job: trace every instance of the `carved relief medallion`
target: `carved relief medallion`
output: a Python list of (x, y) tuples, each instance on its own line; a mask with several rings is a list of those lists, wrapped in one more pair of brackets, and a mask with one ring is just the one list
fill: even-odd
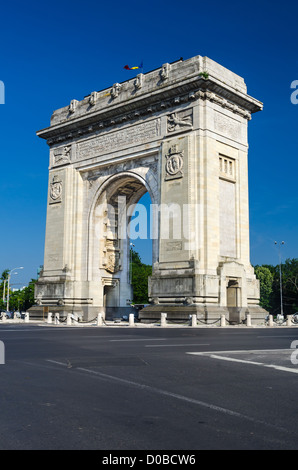
[(56, 174), (53, 178), (51, 183), (50, 184), (50, 204), (53, 203), (61, 202), (62, 198), (62, 182)]
[(177, 145), (173, 145), (169, 150), (169, 152), (166, 156), (166, 167), (165, 165), (166, 173), (165, 180), (167, 180), (184, 177), (183, 176), (183, 167), (184, 163), (183, 156), (183, 151), (179, 151)]

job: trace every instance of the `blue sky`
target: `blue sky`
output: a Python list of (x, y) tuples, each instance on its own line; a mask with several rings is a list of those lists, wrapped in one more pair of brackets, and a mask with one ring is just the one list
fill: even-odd
[[(5, 105), (0, 105), (1, 203), (1, 246), (0, 269), (25, 266), (14, 279), (15, 284), (26, 284), (36, 273), (38, 266), (43, 263), (48, 171), (48, 148), (44, 141), (36, 137), (35, 131), (48, 126), (53, 110), (68, 105), (71, 99), (82, 99), (86, 95), (130, 78), (133, 73), (123, 69), (124, 64), (137, 65), (144, 60), (144, 73), (181, 57), (186, 59), (198, 55), (207, 56), (245, 78), (249, 94), (265, 103), (263, 112), (255, 114), (249, 124), (249, 163), (251, 260), (252, 264), (279, 263), (274, 241), (284, 240), (283, 258), (298, 257), (297, 248), (298, 222), (297, 214), (298, 198), (297, 184), (298, 164), (298, 106), (291, 103), (291, 82), (298, 79), (298, 42), (297, 24), (298, 6), (292, 1), (276, 2), (259, 0), (243, 3), (228, 0), (208, 2), (197, 0), (164, 0), (112, 2), (53, 0), (49, 3), (29, 0), (2, 2), (0, 34), (0, 80), (5, 83)], [(138, 248), (145, 262), (150, 263), (148, 246), (140, 244)]]

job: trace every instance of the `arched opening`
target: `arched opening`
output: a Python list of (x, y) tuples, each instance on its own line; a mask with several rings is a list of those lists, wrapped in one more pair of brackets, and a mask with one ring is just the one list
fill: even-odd
[(131, 248), (139, 254), (142, 263), (153, 265), (152, 253), (157, 251), (152, 249), (150, 212), (151, 198), (146, 182), (141, 178), (128, 172), (111, 178), (99, 188), (92, 214), (90, 226), (90, 242), (88, 274), (92, 290), (92, 296), (96, 303), (101, 309), (107, 319), (115, 318), (131, 312), (131, 305), (133, 301), (132, 278), (135, 274), (132, 270), (133, 266)]
[(132, 300), (137, 310), (149, 303), (148, 296), (148, 277), (152, 275), (153, 244), (151, 234), (151, 200), (150, 195), (147, 191), (140, 199), (133, 209), (133, 214), (130, 221), (131, 227), (129, 240), (130, 238), (130, 281), (132, 285)]

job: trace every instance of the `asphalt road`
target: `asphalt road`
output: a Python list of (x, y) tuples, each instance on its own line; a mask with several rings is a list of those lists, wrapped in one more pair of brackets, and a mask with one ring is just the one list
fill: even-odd
[(298, 449), (297, 423), (298, 419), (298, 370), (295, 339), (298, 342), (298, 328), (177, 328), (73, 327), (1, 324), (0, 339), (5, 344), (5, 364), (0, 366), (0, 449), (56, 449), (144, 450), (178, 450), (183, 451), (233, 449)]

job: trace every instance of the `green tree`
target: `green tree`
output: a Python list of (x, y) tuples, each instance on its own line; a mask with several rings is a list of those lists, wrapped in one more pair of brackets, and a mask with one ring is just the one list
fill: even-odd
[(292, 314), (298, 312), (298, 258), (288, 259), (282, 265), (282, 281), (284, 308), (285, 314)]
[(260, 282), (260, 305), (267, 310), (270, 311), (272, 307), (271, 302), (271, 296), (273, 291), (273, 287), (274, 275), (268, 267), (264, 266), (255, 266), (255, 273), (257, 278)]
[(2, 272), (1, 279), (3, 281), (8, 279), (9, 269), (6, 269)]
[[(267, 309), (271, 314), (276, 315), (281, 312), (280, 271), (280, 266), (279, 264), (275, 266), (269, 265), (256, 266), (255, 270), (257, 278), (260, 279), (260, 305)], [(287, 259), (281, 266), (283, 310), (285, 315), (289, 315), (298, 312), (298, 261), (297, 257), (292, 259)], [(272, 279), (272, 289), (270, 289), (270, 277), (268, 271), (271, 273)]]
[(37, 279), (31, 279), (31, 280), (28, 285), (24, 290), (23, 288), (23, 310), (27, 310), (32, 306), (35, 304), (34, 292), (35, 290), (35, 284), (37, 281)]
[[(25, 311), (29, 309), (35, 303), (34, 296), (34, 292), (35, 284), (37, 280), (32, 278), (27, 287), (18, 290), (12, 291), (10, 288), (9, 305), (9, 309), (14, 311), (19, 310)], [(8, 274), (9, 270), (5, 270), (2, 274), (1, 279), (3, 280), (0, 284), (0, 309), (5, 311), (6, 307), (7, 287), (7, 282), (5, 288), (5, 300), (3, 303), (3, 298), (4, 280), (8, 278), (4, 277)]]
[[(6, 308), (7, 287), (7, 281), (8, 277), (9, 269), (5, 269), (2, 273), (0, 280), (0, 310), (5, 310)], [(4, 298), (5, 300), (3, 302), (3, 292), (4, 294)], [(5, 293), (4, 290), (4, 285), (5, 287)]]
[(19, 289), (20, 290), (17, 290), (10, 292), (9, 307), (10, 310), (17, 311), (23, 310), (23, 290)]
[(152, 266), (142, 263), (141, 259), (139, 255), (135, 250), (131, 249), (131, 254), (132, 264), (131, 268), (132, 272), (133, 299), (133, 302), (140, 304), (148, 303), (148, 277), (152, 275)]

